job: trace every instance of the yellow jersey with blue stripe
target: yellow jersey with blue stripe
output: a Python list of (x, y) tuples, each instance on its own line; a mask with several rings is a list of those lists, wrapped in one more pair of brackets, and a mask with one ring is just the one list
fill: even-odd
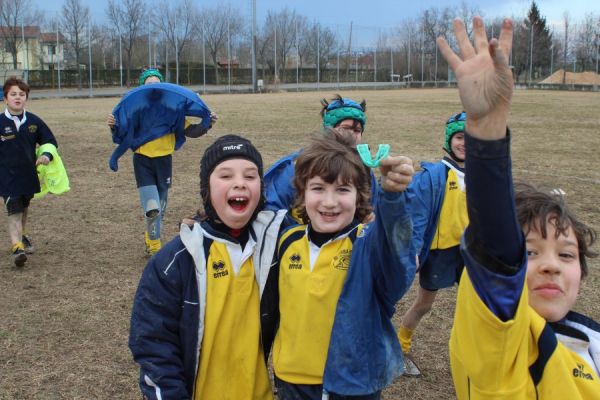
[[(452, 371), (457, 398), (474, 400), (483, 399), (530, 399), (583, 400), (600, 399), (600, 379), (593, 365), (579, 354), (558, 339), (558, 333), (538, 314), (528, 305), (527, 286), (523, 289), (513, 319), (504, 322), (493, 313), (480, 298), (473, 286), (467, 270), (465, 268), (459, 287), (455, 317), (449, 346)], [(600, 356), (600, 349), (591, 349), (596, 357)], [(586, 335), (579, 332), (580, 340)]]
[(449, 167), (445, 191), (438, 221), (431, 245), (431, 250), (441, 250), (451, 248), (459, 245), (464, 230), (468, 224), (468, 216), (466, 204), (466, 193), (464, 183), (464, 173), (455, 169), (452, 165)]
[(303, 225), (288, 230), (279, 240), (279, 289), (280, 297), (279, 304), (281, 317), (273, 348), (273, 363), (276, 376), (284, 381), (295, 384), (322, 384), (324, 371), (337, 304), (346, 278), (352, 252), (353, 240), (361, 229), (363, 225), (358, 225), (348, 232), (324, 244), (319, 248), (308, 240), (307, 226)]
[(239, 254), (235, 262), (226, 243), (214, 241), (211, 245), (207, 264), (207, 279), (206, 308), (204, 322), (204, 334), (202, 339), (199, 366), (195, 384), (194, 399), (223, 399), (272, 400), (273, 396), (261, 346), (260, 303), (259, 288), (256, 280), (251, 250), (248, 243), (243, 254)]

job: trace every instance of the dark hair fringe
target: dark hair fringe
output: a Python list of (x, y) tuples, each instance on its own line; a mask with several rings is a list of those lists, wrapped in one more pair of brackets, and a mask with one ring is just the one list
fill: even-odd
[(8, 92), (12, 86), (18, 86), (19, 88), (20, 89), (26, 93), (26, 98), (27, 100), (30, 92), (30, 86), (23, 80), (15, 76), (10, 76), (5, 82), (3, 88), (3, 95), (6, 99)]
[(532, 230), (538, 230), (543, 238), (547, 238), (547, 222), (551, 223), (556, 228), (556, 237), (566, 234), (571, 227), (577, 240), (583, 280), (588, 274), (587, 258), (597, 257), (598, 253), (592, 251), (591, 247), (598, 237), (594, 229), (579, 220), (573, 212), (566, 206), (564, 196), (540, 189), (522, 182), (515, 182), (515, 197), (517, 218), (526, 236)]

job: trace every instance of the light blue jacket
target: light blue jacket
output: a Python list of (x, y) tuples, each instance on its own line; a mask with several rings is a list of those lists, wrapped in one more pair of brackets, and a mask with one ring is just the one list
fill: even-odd
[(419, 257), (419, 264), (423, 266), (428, 255), (435, 234), (444, 197), (446, 184), (448, 173), (448, 167), (440, 161), (435, 163), (423, 162), (421, 164), (422, 171), (416, 174), (408, 188), (407, 192), (410, 204), (413, 227), (413, 244)]

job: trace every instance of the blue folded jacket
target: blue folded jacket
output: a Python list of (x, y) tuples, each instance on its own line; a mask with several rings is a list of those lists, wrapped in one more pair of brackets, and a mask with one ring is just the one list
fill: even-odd
[(109, 166), (114, 171), (118, 170), (118, 158), (124, 154), (128, 149), (134, 150), (148, 142), (170, 133), (174, 133), (176, 137), (175, 150), (179, 149), (185, 141), (184, 128), (185, 117), (190, 116), (202, 118), (202, 126), (208, 130), (210, 123), (210, 110), (195, 92), (177, 85), (166, 83), (154, 83), (147, 85), (143, 85), (128, 92), (115, 107), (112, 113), (117, 121), (113, 132), (113, 142), (119, 144), (110, 157)]

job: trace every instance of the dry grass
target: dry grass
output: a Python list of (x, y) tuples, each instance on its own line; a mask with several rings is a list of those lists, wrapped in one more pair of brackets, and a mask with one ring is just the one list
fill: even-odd
[[(38, 251), (21, 270), (13, 268), (7, 252), (0, 265), (0, 399), (138, 399), (137, 369), (131, 359), (127, 344), (131, 301), (141, 272), (145, 264), (143, 237), (144, 226), (135, 188), (130, 153), (121, 159), (119, 173), (112, 173), (106, 164), (113, 148), (104, 118), (119, 99), (64, 100), (33, 100), (28, 107), (43, 118), (57, 135), (62, 155), (70, 174), (72, 191), (61, 197), (49, 197), (33, 203), (30, 216), (31, 228)], [(513, 150), (515, 176), (524, 180), (562, 188), (582, 218), (600, 231), (600, 172), (598, 168), (600, 95), (596, 93), (548, 92), (516, 92), (510, 122), (514, 137)], [(162, 236), (169, 238), (175, 234), (178, 221), (198, 208), (198, 180), (199, 160), (205, 146), (223, 133), (244, 133), (262, 150), (266, 166), (288, 152), (298, 149), (319, 126), (318, 101), (333, 92), (263, 95), (209, 95), (204, 100), (221, 115), (219, 122), (208, 136), (188, 142), (175, 156), (174, 181)], [(394, 152), (406, 154), (416, 160), (432, 160), (440, 157), (444, 119), (461, 108), (456, 90), (404, 90), (387, 91), (343, 92), (347, 97), (368, 99), (368, 120), (365, 141), (372, 144), (391, 143)], [(422, 379), (400, 379), (384, 393), (385, 399), (454, 399), (447, 353), (447, 345), (454, 307), (455, 289), (442, 291), (432, 313), (423, 319), (416, 335), (414, 353), (425, 373)], [(594, 260), (577, 309), (600, 321), (600, 261)], [(415, 294), (412, 290), (398, 306), (399, 316), (407, 309)], [(0, 218), (4, 246), (8, 248), (8, 237), (5, 230), (6, 218)]]

